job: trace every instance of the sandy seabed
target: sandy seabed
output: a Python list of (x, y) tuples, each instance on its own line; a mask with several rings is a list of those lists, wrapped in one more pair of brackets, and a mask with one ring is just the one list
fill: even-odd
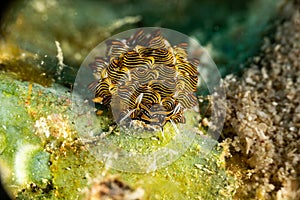
[(300, 105), (300, 23), (299, 4), (293, 8), (293, 16), (279, 25), (272, 39), (266, 38), (260, 55), (254, 58), (250, 68), (246, 70), (242, 78), (239, 79), (231, 75), (227, 76), (223, 83), (227, 90), (228, 109), (225, 127), (225, 141), (229, 146), (229, 153), (227, 161), (227, 167), (236, 176), (240, 183), (236, 195), (236, 199), (300, 199)]

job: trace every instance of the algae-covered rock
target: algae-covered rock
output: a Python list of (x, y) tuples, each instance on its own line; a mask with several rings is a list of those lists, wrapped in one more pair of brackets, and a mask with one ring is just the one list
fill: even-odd
[(41, 139), (34, 134), (33, 127), (33, 123), (28, 105), (31, 97), (30, 92), (28, 93), (31, 83), (22, 83), (15, 80), (1, 72), (0, 85), (1, 113), (0, 117), (1, 125), (0, 131), (1, 137), (1, 151), (0, 162), (3, 180), (4, 183), (10, 191), (16, 194), (15, 185), (23, 186), (32, 181), (39, 182), (41, 183), (51, 178), (50, 171), (48, 167), (49, 155), (47, 152), (43, 152), (43, 147), (41, 144)]
[[(18, 72), (22, 71), (27, 80), (31, 78), (25, 75), (26, 70), (30, 70), (39, 74), (41, 79), (48, 79), (47, 84), (54, 77), (59, 83), (70, 85), (74, 82), (78, 68), (90, 50), (113, 34), (140, 26), (151, 27), (158, 26), (173, 29), (196, 38), (209, 49), (211, 54), (219, 68), (222, 75), (240, 72), (243, 67), (242, 63), (246, 62), (248, 57), (254, 55), (259, 49), (264, 37), (270, 30), (269, 22), (276, 17), (279, 5), (283, 0), (254, 0), (243, 2), (236, 0), (219, 1), (215, 0), (208, 0), (196, 1), (192, 0), (182, 1), (155, 1), (151, 0), (141, 1), (81, 1), (53, 0), (49, 1), (31, 0), (29, 1), (16, 1), (3, 15), (3, 23), (0, 27), (0, 31), (8, 43), (12, 44), (12, 49), (16, 52), (16, 46), (26, 51), (16, 57), (23, 58), (12, 64), (6, 63), (3, 67), (7, 70)], [(64, 59), (58, 62), (58, 51), (64, 55)], [(24, 55), (29, 62), (24, 62)], [(24, 69), (23, 65), (30, 66)]]
[[(217, 142), (197, 134), (192, 144), (184, 154), (176, 161), (165, 167), (149, 173), (129, 173), (111, 169), (105, 165), (105, 161), (96, 158), (87, 145), (81, 141), (72, 122), (72, 115), (70, 103), (70, 93), (61, 86), (55, 85), (49, 89), (36, 84), (19, 81), (10, 73), (0, 73), (1, 106), (1, 120), (2, 124), (1, 131), (1, 150), (0, 159), (3, 182), (12, 196), (18, 199), (81, 199), (88, 198), (95, 183), (104, 181), (108, 176), (117, 175), (120, 183), (129, 185), (133, 194), (138, 195), (144, 199), (230, 199), (234, 192), (233, 179), (228, 176), (224, 169), (224, 161), (222, 155), (222, 149), (211, 149), (212, 144)], [(117, 139), (121, 136), (112, 132), (111, 137)], [(121, 138), (126, 139), (126, 133)]]
[[(3, 67), (7, 70), (18, 72), (28, 70), (39, 72), (45, 76), (54, 77), (57, 82), (68, 85), (72, 84), (79, 66), (89, 51), (116, 31), (122, 28), (131, 28), (142, 19), (139, 15), (129, 15), (121, 17), (115, 12), (113, 12), (107, 2), (83, 1), (71, 1), (65, 0), (59, 1), (53, 0), (49, 1), (31, 0), (29, 1), (18, 1), (12, 4), (4, 15), (3, 20), (6, 23), (1, 24), (0, 30), (7, 43), (11, 44), (15, 54), (19, 47), (24, 52), (19, 56), (24, 58), (13, 64), (7, 61)], [(65, 56), (59, 61), (60, 54)], [(28, 66), (24, 70), (24, 65)], [(20, 62), (23, 62), (21, 67)], [(28, 60), (26, 62), (21, 61)]]

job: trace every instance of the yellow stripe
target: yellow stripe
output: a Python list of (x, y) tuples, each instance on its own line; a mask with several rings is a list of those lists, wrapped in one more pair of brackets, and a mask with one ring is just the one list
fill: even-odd
[(197, 75), (198, 72), (197, 71), (196, 67), (190, 64), (191, 63), (184, 62), (186, 63), (177, 63), (175, 66), (175, 67), (179, 73), (185, 76), (185, 75), (189, 75), (192, 76)]
[(197, 105), (197, 98), (194, 93), (189, 93), (181, 91), (177, 93), (179, 94), (178, 95), (177, 98), (176, 98), (183, 108), (190, 108)]

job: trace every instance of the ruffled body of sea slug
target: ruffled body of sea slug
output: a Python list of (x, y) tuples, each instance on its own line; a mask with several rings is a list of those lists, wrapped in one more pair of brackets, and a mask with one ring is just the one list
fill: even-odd
[(106, 41), (107, 48), (105, 57), (96, 57), (94, 62), (89, 65), (92, 70), (96, 80), (89, 85), (89, 88), (94, 91), (95, 95), (93, 102), (110, 106), (117, 122), (128, 121), (139, 121), (146, 124), (162, 126), (168, 121), (172, 121), (176, 123), (185, 123), (184, 111), (197, 105), (197, 99), (195, 94), (198, 80), (198, 74), (197, 67), (200, 61), (196, 58), (188, 59), (188, 43), (182, 43), (172, 46), (159, 30), (153, 31), (147, 34), (141, 29), (130, 37), (125, 39), (117, 39)]

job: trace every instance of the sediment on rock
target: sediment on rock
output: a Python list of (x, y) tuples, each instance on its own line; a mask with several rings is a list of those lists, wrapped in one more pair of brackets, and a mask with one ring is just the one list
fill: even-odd
[(229, 144), (231, 157), (227, 159), (227, 164), (229, 171), (232, 170), (235, 174), (234, 166), (238, 165), (242, 176), (242, 183), (236, 195), (237, 199), (300, 199), (300, 113), (300, 23), (299, 4), (295, 9), (292, 17), (278, 26), (273, 41), (266, 39), (262, 48), (261, 55), (253, 59), (253, 63), (240, 80), (233, 76), (227, 76), (223, 83), (227, 90), (228, 112), (226, 118), (224, 136), (230, 139), (225, 140)]

